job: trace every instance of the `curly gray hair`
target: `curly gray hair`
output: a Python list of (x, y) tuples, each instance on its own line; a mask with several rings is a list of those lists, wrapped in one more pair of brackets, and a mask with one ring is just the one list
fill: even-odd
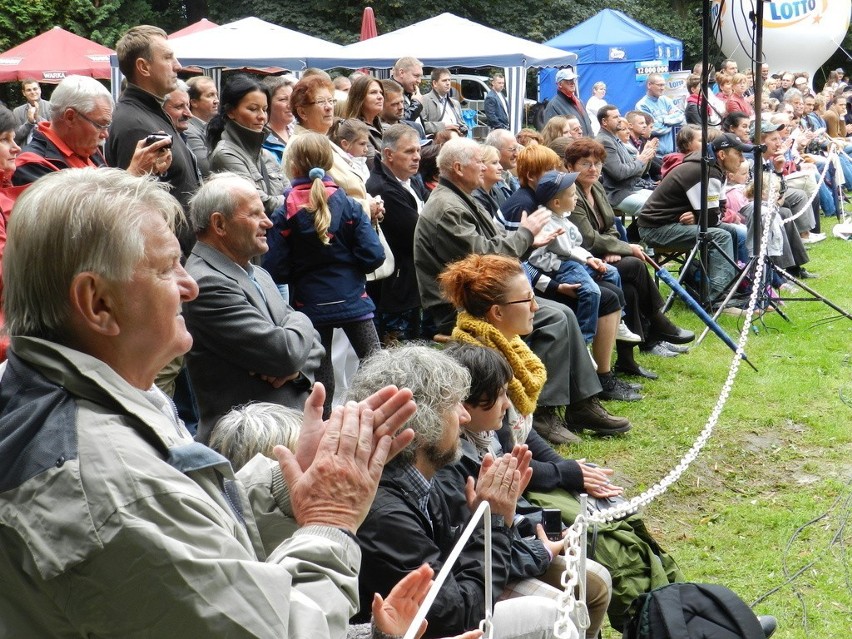
[(382, 388), (389, 385), (411, 389), (418, 410), (407, 424), (416, 434), (414, 441), (391, 462), (400, 464), (411, 463), (417, 449), (436, 446), (443, 436), (446, 415), (452, 411), (468, 396), (471, 380), (469, 372), (450, 357), (433, 347), (416, 344), (395, 347), (377, 352), (364, 361), (352, 381), (347, 399), (357, 401), (363, 400)]

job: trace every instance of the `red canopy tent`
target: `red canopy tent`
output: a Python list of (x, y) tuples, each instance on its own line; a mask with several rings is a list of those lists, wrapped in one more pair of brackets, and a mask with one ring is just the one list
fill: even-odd
[(203, 17), (202, 19), (179, 30), (168, 35), (169, 39), (180, 37), (218, 27), (218, 25)]
[(50, 30), (0, 54), (0, 82), (10, 82), (33, 78), (44, 83), (58, 83), (68, 75), (76, 74), (102, 79), (110, 79), (110, 68), (109, 57), (114, 52), (106, 47), (56, 26)]

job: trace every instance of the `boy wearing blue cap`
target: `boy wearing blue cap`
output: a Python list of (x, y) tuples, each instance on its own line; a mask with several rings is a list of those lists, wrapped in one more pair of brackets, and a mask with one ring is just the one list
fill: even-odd
[[(571, 304), (587, 343), (591, 345), (600, 328), (599, 320), (617, 312), (613, 317), (612, 329), (619, 340), (634, 342), (642, 341), (640, 337), (630, 331), (620, 318), (625, 302), (618, 271), (582, 247), (582, 235), (575, 225), (567, 219), (578, 203), (575, 183), (578, 173), (567, 173), (555, 170), (546, 172), (538, 182), (535, 192), (537, 202), (551, 211), (551, 218), (545, 227), (548, 233), (561, 229), (561, 234), (545, 246), (535, 249), (528, 259), (529, 264), (545, 273), (558, 284), (572, 285), (575, 302)], [(611, 356), (613, 342), (611, 333), (609, 339), (597, 340), (591, 347), (601, 378), (610, 376), (608, 363)], [(618, 389), (615, 398), (628, 401), (642, 398), (630, 389)], [(604, 385), (604, 395), (608, 391)]]

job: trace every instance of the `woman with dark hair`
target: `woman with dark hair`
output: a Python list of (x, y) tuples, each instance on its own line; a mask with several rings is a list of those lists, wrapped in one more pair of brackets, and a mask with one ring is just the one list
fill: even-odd
[[(308, 130), (327, 137), (334, 122), (334, 87), (326, 74), (320, 75), (316, 74), (304, 77), (295, 85), (290, 99), (292, 111), (298, 123), (294, 131), (294, 138)], [(358, 170), (351, 156), (332, 141), (333, 165), (328, 174), (339, 187), (345, 191), (347, 195), (359, 202), (366, 213), (376, 222), (383, 216), (384, 208), (381, 201), (368, 196), (366, 189), (366, 180)], [(291, 178), (293, 174), (285, 151), (283, 163), (285, 174)]]
[(723, 119), (721, 123), (721, 131), (728, 133), (732, 133), (737, 136), (740, 140), (747, 144), (751, 144), (750, 133), (750, 120), (749, 116), (742, 112), (738, 111), (734, 111), (727, 114)]
[[(0, 104), (0, 295), (2, 295), (2, 258), (5, 251), (6, 237), (6, 229), (13, 206), (18, 195), (29, 185), (21, 186), (13, 186), (11, 180), (16, 168), (15, 160), (21, 149), (15, 141), (15, 134), (17, 123), (13, 113)], [(9, 343), (9, 338), (3, 332), (0, 336), (0, 361), (4, 361), (6, 357), (6, 349)], [(0, 308), (0, 328), (4, 325), (2, 310)]]
[(368, 126), (370, 146), (367, 157), (370, 162), (376, 155), (381, 153), (382, 133), (382, 126), (380, 118), (384, 105), (384, 90), (380, 81), (373, 77), (364, 75), (358, 78), (351, 86), (346, 103), (344, 114), (344, 118), (354, 118), (360, 120)]
[(256, 186), (266, 212), (270, 214), (284, 202), (283, 193), (286, 183), (278, 163), (272, 155), (261, 147), (269, 134), (266, 128), (269, 97), (266, 88), (254, 77), (244, 74), (238, 74), (228, 78), (220, 98), (219, 113), (212, 118), (207, 127), (208, 146), (212, 149), (209, 159), (212, 172), (229, 171), (244, 176)]
[[(667, 345), (686, 344), (694, 339), (694, 333), (677, 327), (662, 312), (664, 303), (645, 264), (642, 246), (622, 241), (615, 227), (615, 215), (599, 179), (602, 165), (606, 155), (603, 145), (593, 139), (585, 138), (575, 142), (566, 152), (565, 162), (569, 170), (577, 172), (577, 204), (570, 218), (583, 237), (583, 248), (616, 268), (620, 273), (625, 300), (625, 323), (632, 332), (641, 336), (645, 344), (652, 347), (652, 352), (665, 356), (673, 356), (677, 353)], [(617, 360), (614, 368), (615, 372), (655, 379), (657, 374), (638, 365), (634, 358), (633, 343), (618, 341), (616, 345)]]
[(437, 158), (440, 151), (440, 146), (433, 143), (421, 148), (421, 156), (418, 171), (425, 187), (430, 191), (437, 186), (439, 178), (439, 171), (437, 163)]

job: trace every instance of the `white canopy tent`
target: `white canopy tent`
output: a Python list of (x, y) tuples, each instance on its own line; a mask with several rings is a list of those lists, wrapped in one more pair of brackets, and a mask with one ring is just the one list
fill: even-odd
[(531, 67), (557, 67), (576, 64), (577, 58), (575, 54), (512, 36), (449, 13), (445, 13), (401, 29), (344, 47), (336, 56), (307, 56), (307, 65), (325, 68), (341, 67), (350, 68), (391, 68), (398, 58), (412, 55), (428, 66), (452, 66), (471, 67), (494, 66), (505, 68), (513, 132), (521, 128), (527, 69)]
[[(223, 25), (168, 40), (182, 66), (200, 66), (207, 75), (214, 77), (218, 87), (221, 68), (266, 67), (278, 67), (300, 72), (309, 66), (306, 60), (310, 57), (329, 57), (337, 55), (343, 50), (342, 46), (252, 17), (248, 17)], [(117, 59), (114, 55), (110, 57), (113, 70), (113, 86), (117, 88), (120, 84)]]
[(306, 59), (312, 57), (325, 57), (337, 55), (343, 50), (342, 46), (252, 17), (248, 17), (237, 21), (181, 37), (170, 39), (169, 42), (181, 64), (208, 68), (217, 67), (239, 68), (244, 67), (280, 67), (300, 72), (307, 67)]

